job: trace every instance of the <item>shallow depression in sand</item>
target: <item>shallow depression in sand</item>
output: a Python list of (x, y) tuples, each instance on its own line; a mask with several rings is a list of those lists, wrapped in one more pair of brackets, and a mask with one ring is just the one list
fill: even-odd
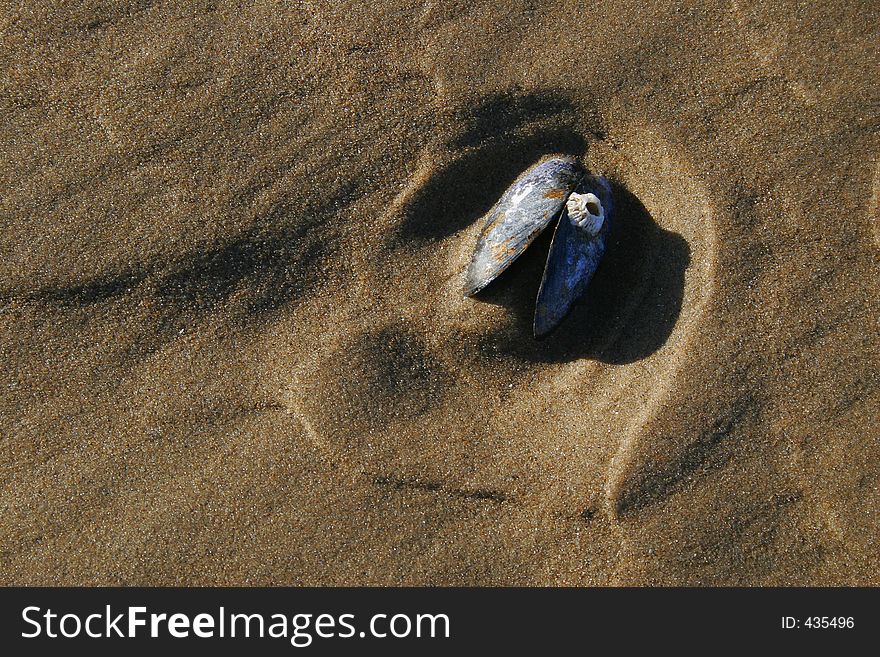
[[(410, 275), (390, 282), (397, 289), (410, 283), (422, 301), (404, 313), (390, 305), (374, 324), (341, 326), (333, 347), (316, 354), (291, 391), (290, 405), (300, 414), (316, 442), (337, 460), (350, 464), (355, 470), (385, 479), (428, 482), (438, 490), (491, 490), (508, 499), (556, 496), (563, 507), (600, 503), (608, 481), (638, 445), (639, 429), (663, 401), (687, 353), (688, 336), (699, 322), (711, 290), (715, 246), (710, 199), (682, 159), (659, 135), (641, 128), (627, 128), (591, 145), (587, 166), (612, 179), (619, 208), (608, 251), (588, 293), (554, 334), (540, 342), (531, 337), (531, 318), (550, 232), (477, 299), (461, 296), (461, 275), (480, 226), (474, 221), (456, 232), (397, 244), (391, 255)], [(468, 175), (466, 156), (455, 161), (455, 171)], [(395, 208), (407, 222), (408, 202), (397, 200)], [(432, 185), (432, 173), (421, 171), (417, 185)], [(382, 263), (377, 263), (376, 286), (381, 289)], [(404, 198), (418, 197), (417, 190), (406, 190)], [(468, 217), (449, 217), (450, 222), (464, 223)], [(485, 160), (475, 152), (474, 167)], [(434, 175), (447, 175), (442, 166)]]

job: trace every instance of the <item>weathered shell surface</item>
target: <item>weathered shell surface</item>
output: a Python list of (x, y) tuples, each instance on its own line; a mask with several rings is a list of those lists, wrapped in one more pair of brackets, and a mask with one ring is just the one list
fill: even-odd
[(588, 176), (580, 183), (575, 191), (579, 193), (593, 193), (600, 199), (604, 210), (604, 222), (598, 234), (594, 237), (576, 225), (564, 209), (555, 231), (537, 300), (534, 322), (534, 333), (537, 338), (546, 335), (562, 321), (575, 301), (583, 294), (598, 266), (606, 249), (606, 237), (610, 228), (613, 212), (613, 201), (610, 185), (604, 177)]
[(577, 160), (569, 157), (554, 157), (538, 163), (522, 174), (511, 186), (486, 216), (485, 223), (467, 272), (464, 290), (466, 297), (476, 294), (506, 269), (534, 240), (551, 221), (558, 216), (565, 204), (567, 198), (585, 174)]

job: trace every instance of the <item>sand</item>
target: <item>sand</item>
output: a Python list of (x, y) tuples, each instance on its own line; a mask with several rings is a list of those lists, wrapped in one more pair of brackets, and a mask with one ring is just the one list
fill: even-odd
[[(123, 0), (58, 9), (54, 2), (5, 3), (0, 18), (0, 182), (0, 584), (301, 585), (877, 585), (880, 566), (880, 319), (880, 172), (877, 2), (777, 3), (761, 10), (746, 2), (444, 2), (298, 3)], [(620, 208), (608, 252), (587, 296), (552, 336), (536, 342), (530, 329), (547, 236), (475, 300), (461, 296), (462, 277), (484, 214), (515, 177), (543, 154), (572, 154), (613, 181)]]

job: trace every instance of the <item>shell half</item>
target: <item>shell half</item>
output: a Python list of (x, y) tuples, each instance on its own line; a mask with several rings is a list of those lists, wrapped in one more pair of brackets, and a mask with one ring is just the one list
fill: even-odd
[(562, 211), (568, 197), (586, 174), (575, 158), (558, 156), (541, 161), (520, 175), (488, 213), (465, 278), (464, 292), (466, 296), (474, 295), (485, 287), (508, 267)]
[(594, 236), (589, 230), (579, 226), (577, 220), (564, 210), (555, 231), (537, 299), (534, 322), (534, 335), (542, 338), (555, 328), (567, 315), (572, 305), (584, 292), (598, 267), (606, 248), (606, 237), (610, 229), (613, 212), (612, 192), (607, 179), (599, 176), (586, 176), (574, 191), (583, 194), (594, 194), (601, 202), (604, 218), (601, 228)]

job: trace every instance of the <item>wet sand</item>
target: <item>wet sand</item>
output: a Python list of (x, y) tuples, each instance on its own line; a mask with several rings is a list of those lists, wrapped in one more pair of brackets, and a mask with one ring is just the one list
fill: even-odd
[[(880, 565), (880, 294), (879, 9), (876, 2), (805, 5), (786, 0), (764, 10), (743, 2), (499, 2), (251, 3), (126, 1), (59, 9), (46, 1), (2, 9), (0, 197), (0, 584), (877, 585)], [(606, 257), (586, 297), (553, 335), (536, 342), (530, 327), (549, 234), (473, 300), (461, 295), (462, 276), (485, 213), (515, 177), (544, 154), (572, 154), (613, 181), (619, 212)]]

